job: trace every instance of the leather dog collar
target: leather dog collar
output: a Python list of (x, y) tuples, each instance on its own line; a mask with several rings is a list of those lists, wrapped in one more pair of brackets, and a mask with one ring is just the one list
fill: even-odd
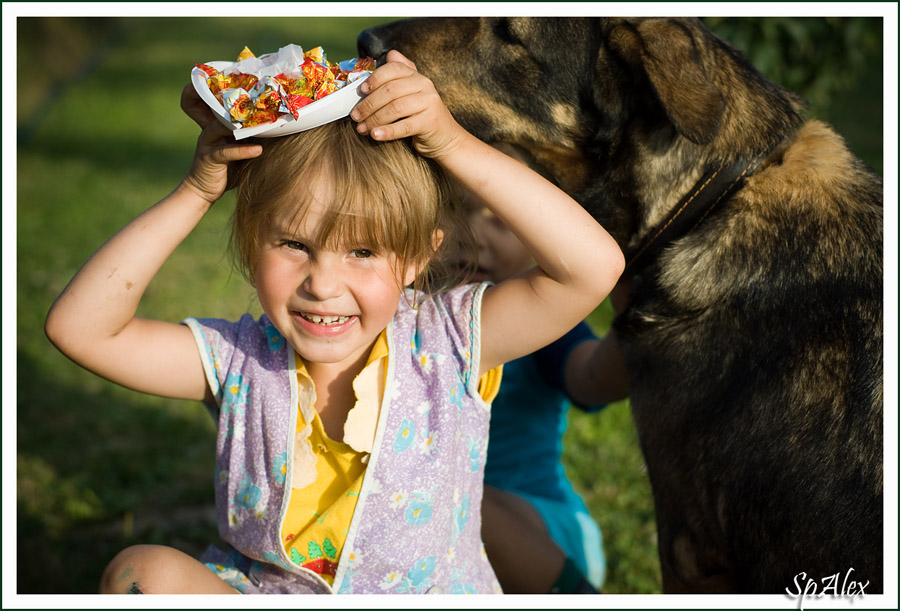
[(693, 231), (716, 206), (732, 197), (743, 186), (744, 180), (782, 143), (780, 138), (777, 145), (768, 150), (751, 157), (743, 157), (729, 163), (724, 162), (717, 166), (711, 167), (680, 200), (667, 215), (627, 257), (625, 271), (631, 274), (652, 262), (663, 248), (676, 239)]

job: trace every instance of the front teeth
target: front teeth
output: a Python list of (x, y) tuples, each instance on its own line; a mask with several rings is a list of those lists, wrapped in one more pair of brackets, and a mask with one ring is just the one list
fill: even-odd
[(301, 313), (301, 316), (307, 320), (317, 324), (327, 325), (342, 324), (348, 321), (351, 317), (347, 316), (320, 316), (318, 315)]

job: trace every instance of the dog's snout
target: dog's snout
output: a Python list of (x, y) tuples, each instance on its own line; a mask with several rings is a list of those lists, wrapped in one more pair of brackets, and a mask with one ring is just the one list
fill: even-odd
[(384, 61), (387, 51), (389, 50), (384, 41), (378, 34), (378, 28), (369, 28), (361, 32), (358, 36), (357, 40), (358, 52), (360, 57), (370, 57), (376, 60), (379, 65)]

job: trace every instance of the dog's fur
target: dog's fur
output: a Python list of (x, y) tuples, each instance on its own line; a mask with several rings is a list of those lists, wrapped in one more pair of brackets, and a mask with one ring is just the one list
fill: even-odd
[(524, 149), (611, 232), (628, 254), (701, 175), (707, 165), (775, 148), (735, 196), (717, 207), (697, 228), (672, 242), (636, 273), (627, 309), (615, 322), (631, 374), (631, 406), (654, 492), (664, 592), (796, 592), (798, 583), (837, 574), (868, 584), (866, 594), (883, 590), (882, 420), (882, 183), (825, 123), (803, 120), (801, 99), (766, 80), (738, 53), (693, 19), (561, 18), (462, 18), (401, 21), (361, 33), (360, 52), (382, 59), (387, 49), (398, 48), (431, 78), (459, 123), (487, 142), (508, 142)]

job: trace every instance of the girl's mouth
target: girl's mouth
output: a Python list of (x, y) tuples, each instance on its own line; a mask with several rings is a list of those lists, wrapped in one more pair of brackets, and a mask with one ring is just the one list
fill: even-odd
[(306, 312), (294, 311), (294, 318), (302, 329), (311, 336), (323, 338), (335, 338), (351, 328), (358, 320), (358, 316), (353, 315), (349, 316), (329, 315), (315, 314)]
[(349, 316), (326, 316), (301, 312), (297, 313), (307, 321), (317, 324), (326, 326), (339, 325), (347, 322), (352, 318)]

